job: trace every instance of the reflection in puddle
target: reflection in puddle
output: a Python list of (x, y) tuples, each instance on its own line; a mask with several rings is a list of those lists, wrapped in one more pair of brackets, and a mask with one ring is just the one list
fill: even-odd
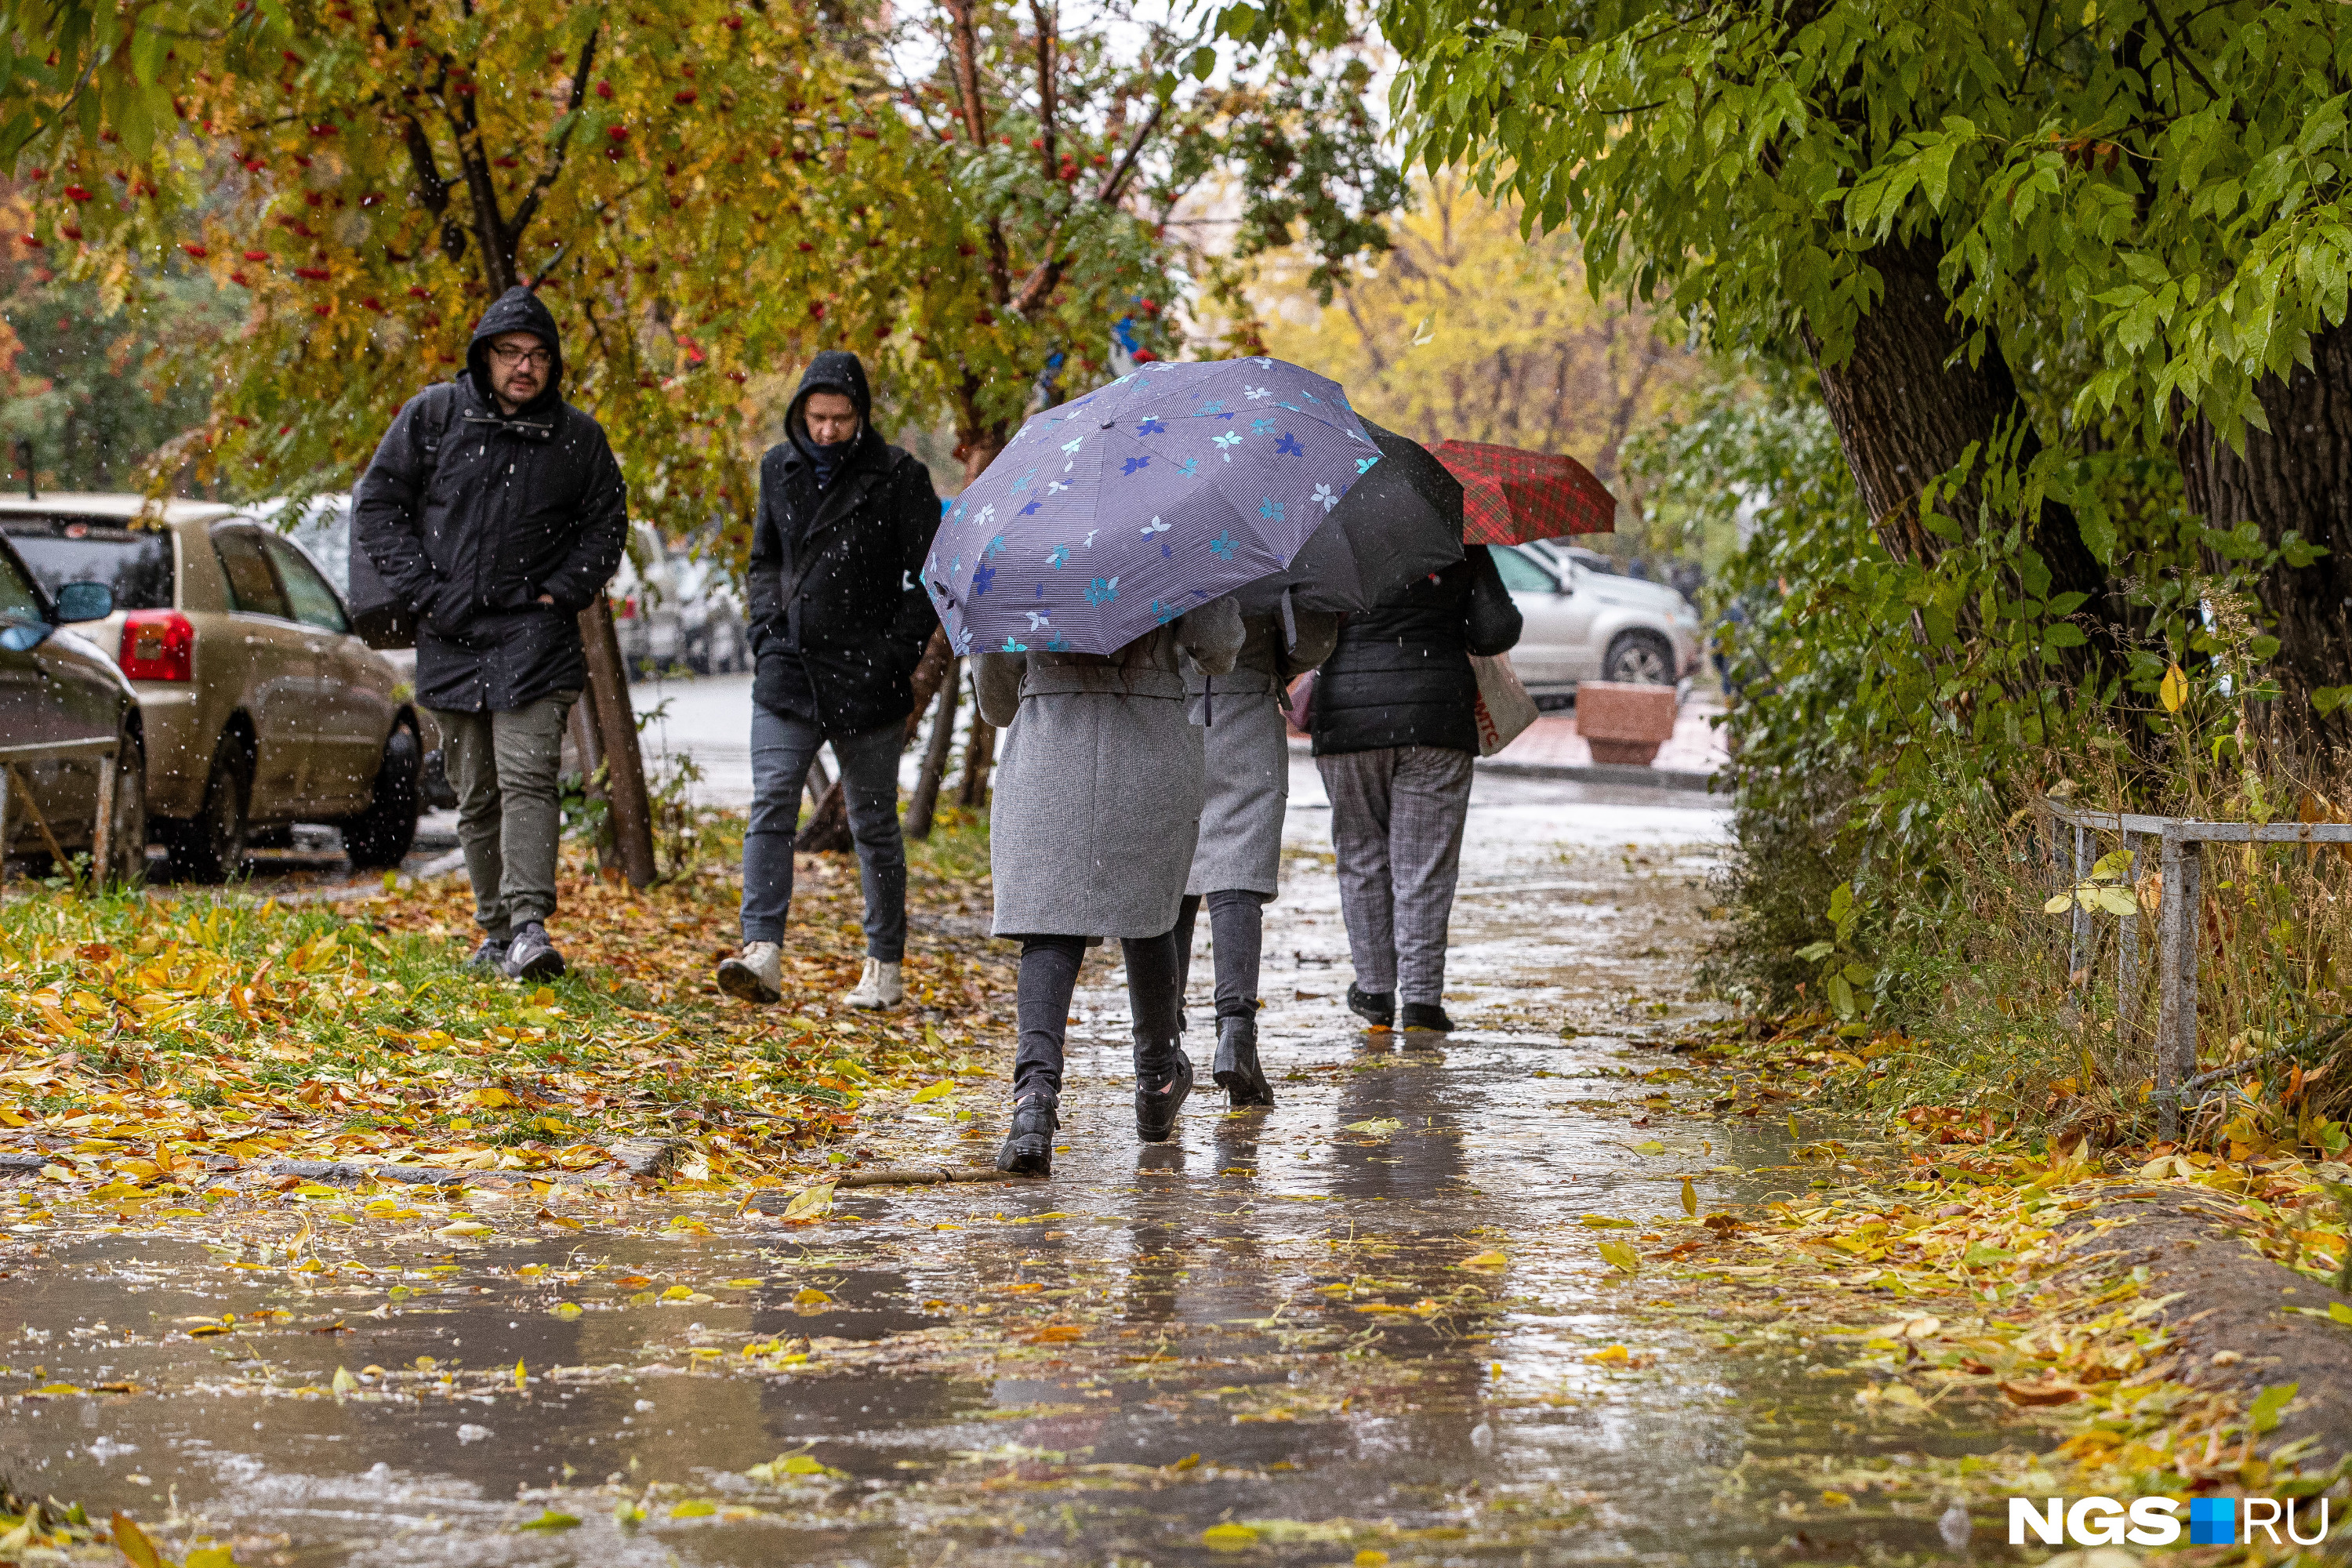
[[(502, 1213), (496, 1239), (447, 1254), (362, 1250), (373, 1273), (327, 1285), (164, 1236), (100, 1236), (22, 1261), (7, 1285), (13, 1385), (74, 1391), (8, 1400), (0, 1416), (0, 1469), (16, 1488), (161, 1521), (172, 1508), (241, 1545), (240, 1563), (944, 1562), (959, 1551), (1022, 1561), (1190, 1560), (1219, 1547), (1307, 1563), (1382, 1551), (1394, 1560), (1727, 1562), (1790, 1536), (1778, 1506), (1726, 1486), (1749, 1462), (1833, 1448), (1847, 1459), (1988, 1448), (1991, 1434), (1856, 1416), (1852, 1378), (1811, 1374), (1808, 1331), (1759, 1289), (1762, 1352), (1722, 1354), (1705, 1320), (1666, 1329), (1657, 1288), (1602, 1269), (1584, 1220), (1677, 1215), (1685, 1176), (1708, 1211), (1787, 1189), (1788, 1130), (1768, 1118), (1663, 1116), (1654, 1131), (1629, 1126), (1663, 1058), (1627, 1049), (1626, 1037), (1681, 1016), (1716, 812), (1594, 804), (1558, 786), (1528, 785), (1475, 811), (1452, 964), (1464, 1031), (1447, 1039), (1356, 1031), (1338, 999), (1347, 973), (1322, 814), (1295, 814), (1289, 887), (1270, 911), (1265, 1036), (1281, 1103), (1270, 1113), (1225, 1114), (1213, 1093), (1194, 1100), (1177, 1145), (1139, 1150), (1132, 1138), (1117, 976), (1097, 958), (1084, 975), (1061, 1154), (1050, 1186), (858, 1189), (816, 1227), (706, 1212), (709, 1234), (656, 1237), (596, 1220), (560, 1237)], [(1933, 1513), (1849, 1526), (1878, 1548), (1933, 1551)]]

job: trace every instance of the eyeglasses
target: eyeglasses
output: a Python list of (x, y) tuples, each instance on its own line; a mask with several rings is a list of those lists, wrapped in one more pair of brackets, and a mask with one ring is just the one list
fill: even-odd
[(526, 363), (538, 367), (545, 367), (552, 363), (553, 352), (544, 346), (526, 349), (504, 345), (493, 345), (490, 353), (500, 364), (509, 366)]

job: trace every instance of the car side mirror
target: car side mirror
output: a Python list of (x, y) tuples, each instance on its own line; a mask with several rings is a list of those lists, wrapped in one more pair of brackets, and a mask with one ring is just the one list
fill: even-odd
[(76, 582), (63, 585), (55, 596), (58, 623), (70, 624), (101, 620), (112, 615), (116, 596), (109, 585), (93, 582)]

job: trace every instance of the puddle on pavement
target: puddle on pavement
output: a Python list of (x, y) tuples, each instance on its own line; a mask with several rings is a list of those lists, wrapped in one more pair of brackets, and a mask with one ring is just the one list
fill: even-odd
[[(1727, 1353), (1709, 1321), (1630, 1316), (1582, 1219), (1678, 1215), (1685, 1176), (1709, 1210), (1803, 1189), (1785, 1126), (1769, 1119), (1626, 1118), (1664, 1055), (1630, 1050), (1624, 1033), (1559, 1037), (1561, 1017), (1670, 1023), (1695, 1011), (1685, 992), (1716, 814), (1596, 805), (1551, 785), (1475, 814), (1449, 987), (1464, 1031), (1439, 1044), (1349, 1028), (1339, 1002), (1348, 976), (1321, 816), (1294, 813), (1290, 888), (1269, 913), (1266, 1033), (1279, 1105), (1242, 1117), (1196, 1097), (1177, 1145), (1146, 1151), (1133, 1142), (1115, 972), (1090, 963), (1079, 1007), (1099, 1034), (1075, 1049), (1057, 1175), (1049, 1186), (858, 1189), (814, 1227), (704, 1212), (711, 1234), (661, 1240), (605, 1229), (498, 1238), (452, 1253), (364, 1251), (373, 1280), (310, 1289), (166, 1236), (79, 1237), (19, 1263), (5, 1289), (14, 1386), (132, 1384), (141, 1392), (7, 1399), (0, 1416), (0, 1477), (16, 1488), (159, 1522), (173, 1510), (239, 1544), (238, 1563), (1344, 1563), (1369, 1550), (1395, 1562), (1721, 1562), (1937, 1553), (1934, 1512), (1867, 1514), (1800, 1538), (1778, 1495), (1727, 1480), (1803, 1455), (1895, 1464), (1999, 1447), (1998, 1432), (1857, 1414), (1852, 1377), (1820, 1375), (1804, 1330), (1759, 1290), (1753, 1340)], [(918, 1109), (898, 1141), (936, 1153), (992, 1150), (998, 1107), (959, 1124), (953, 1099)], [(192, 1340), (183, 1321), (227, 1315), (241, 1326)], [(332, 1396), (336, 1369), (388, 1368)], [(578, 1526), (522, 1531), (551, 1509)]]

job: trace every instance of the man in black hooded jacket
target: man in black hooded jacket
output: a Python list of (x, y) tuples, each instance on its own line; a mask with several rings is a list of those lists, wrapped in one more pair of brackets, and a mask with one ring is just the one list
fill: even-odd
[(924, 464), (873, 430), (866, 374), (856, 354), (829, 350), (813, 360), (785, 416), (787, 439), (765, 454), (747, 583), (750, 630), (757, 661), (751, 734), (754, 797), (746, 831), (740, 953), (721, 963), (717, 980), (729, 994), (767, 1004), (781, 996), (781, 941), (792, 891), (793, 839), (804, 781), (818, 747), (829, 741), (840, 765), (850, 826), (860, 858), (868, 952), (859, 984), (845, 998), (856, 1007), (895, 1007), (903, 998), (906, 864), (898, 816), (898, 766), (913, 699), (910, 678), (938, 618), (916, 578), (940, 516), (940, 505)]
[(491, 304), (473, 331), (465, 373), (419, 394), (402, 407), (354, 491), (353, 534), (387, 584), (417, 622), (416, 699), (438, 720), (450, 776), (459, 797), (459, 831), (484, 938), (473, 963), (533, 981), (562, 973), (565, 963), (544, 931), (553, 909), (561, 817), (556, 773), (565, 719), (587, 678), (577, 616), (600, 595), (620, 563), (627, 528), (625, 483), (600, 425), (562, 400), (560, 340), (553, 316), (530, 290), (517, 286)]

